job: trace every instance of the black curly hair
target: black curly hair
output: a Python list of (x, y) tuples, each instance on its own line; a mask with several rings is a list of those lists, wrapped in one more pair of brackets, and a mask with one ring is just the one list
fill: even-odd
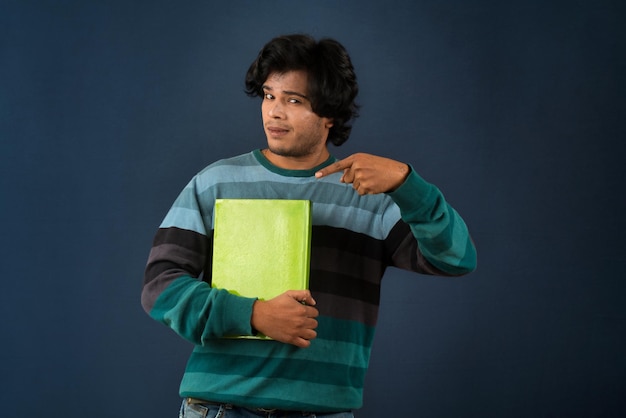
[(264, 46), (248, 70), (245, 78), (246, 92), (249, 96), (263, 97), (263, 86), (271, 73), (285, 73), (289, 71), (304, 70), (308, 75), (308, 89), (307, 96), (311, 99), (312, 109), (318, 116), (332, 119), (334, 125), (330, 128), (328, 140), (336, 146), (343, 144), (348, 138), (352, 129), (351, 122), (358, 117), (358, 106), (354, 101), (359, 91), (356, 76), (349, 56), (345, 48), (334, 39), (326, 38), (316, 41), (312, 36), (301, 34), (278, 36)]

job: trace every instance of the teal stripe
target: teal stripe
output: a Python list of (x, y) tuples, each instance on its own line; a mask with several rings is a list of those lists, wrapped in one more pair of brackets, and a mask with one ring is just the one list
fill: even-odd
[[(451, 222), (446, 223), (446, 228), (442, 230), (436, 236), (421, 237), (417, 236), (420, 242), (420, 249), (424, 255), (431, 263), (447, 272), (458, 274), (464, 272), (473, 270), (475, 267), (475, 249), (470, 240), (466, 232), (466, 227), (462, 219), (451, 206), (447, 205), (448, 212), (450, 216)], [(415, 235), (420, 232), (412, 228)]]
[[(309, 360), (301, 360), (281, 358), (235, 355), (223, 353), (218, 357), (204, 352), (194, 351), (190, 358), (186, 373), (202, 373), (222, 376), (227, 379), (232, 375), (265, 378), (273, 378), (279, 376), (285, 380), (300, 381), (304, 375), (308, 382), (327, 385), (331, 382), (343, 382), (348, 381), (356, 383), (361, 386), (365, 376), (367, 367), (355, 367), (350, 365)], [(331, 357), (327, 352), (325, 357)]]
[[(186, 371), (181, 385), (188, 386), (190, 391), (194, 387), (203, 387), (210, 386), (210, 391), (218, 393), (222, 396), (239, 395), (242, 393), (248, 393), (252, 395), (256, 392), (260, 392), (259, 387), (264, 386), (275, 386), (272, 390), (272, 396), (277, 393), (273, 390), (277, 387), (281, 388), (282, 399), (296, 401), (301, 400), (303, 387), (306, 391), (309, 399), (311, 397), (309, 392), (332, 392), (336, 390), (342, 390), (342, 386), (325, 383), (298, 380), (297, 378), (293, 379), (273, 378), (270, 380), (265, 376), (232, 376), (233, 380), (238, 381), (237, 388), (233, 391), (234, 386), (225, 374), (219, 373), (198, 372)], [(323, 374), (325, 370), (322, 370), (318, 373)], [(353, 389), (362, 389), (362, 387), (356, 387)], [(297, 374), (298, 370), (294, 370), (294, 374)], [(334, 381), (330, 377), (327, 381)], [(239, 380), (244, 386), (240, 386)], [(208, 386), (206, 382), (212, 382)]]
[(298, 169), (299, 170), (284, 169), (276, 166), (269, 162), (262, 153), (260, 149), (252, 151), (252, 154), (256, 160), (266, 168), (271, 171), (283, 176), (294, 177), (310, 177), (314, 176), (316, 172), (325, 167), (337, 161), (335, 157), (331, 155), (328, 159), (317, 166), (310, 169), (304, 169), (306, 170)]
[[(204, 346), (197, 347), (196, 352), (214, 355), (225, 353), (236, 355), (248, 356), (252, 355), (265, 358), (270, 357), (303, 361), (317, 361), (342, 364), (350, 364), (356, 367), (367, 367), (369, 360), (373, 331), (368, 330), (364, 333), (358, 336), (365, 340), (361, 343), (332, 340), (320, 337), (313, 340), (310, 347), (305, 350), (299, 349), (292, 346), (272, 341), (220, 339), (207, 341)], [(332, 319), (326, 320), (321, 319), (318, 331), (324, 334), (320, 329), (326, 327), (324, 322), (334, 321)], [(350, 332), (356, 336), (360, 332), (353, 328)], [(328, 357), (329, 352), (334, 354)], [(363, 326), (361, 329), (367, 328)]]
[[(228, 291), (211, 288), (206, 282), (184, 275), (171, 282), (167, 288), (159, 295), (150, 313), (152, 318), (167, 325), (182, 337), (196, 344), (202, 344), (215, 338), (225, 335), (245, 335), (251, 332), (249, 321), (252, 312), (253, 298), (244, 298), (232, 295)], [(210, 311), (212, 315), (223, 318), (220, 320), (206, 321), (201, 318), (208, 318)]]
[(366, 325), (360, 322), (349, 320), (343, 320), (325, 316), (321, 316), (317, 318), (318, 322), (318, 338), (325, 339), (336, 342), (343, 342), (365, 346), (369, 347), (372, 344), (375, 332), (375, 327)]
[(476, 262), (477, 256), (475, 246), (468, 238), (465, 242), (464, 250), (459, 253), (464, 255), (461, 257), (457, 254), (449, 255), (445, 254), (441, 254), (434, 257), (426, 254), (423, 250), (424, 256), (428, 259), (430, 263), (441, 270), (450, 274), (461, 275), (475, 270), (477, 265)]
[[(323, 412), (359, 408), (362, 403), (346, 404), (346, 400), (360, 400), (362, 396), (362, 388), (356, 388), (281, 379), (271, 379), (252, 377), (239, 377), (235, 382), (225, 379), (220, 375), (212, 375), (208, 373), (185, 373), (181, 383), (181, 396), (190, 396), (250, 407), (268, 407), (291, 410), (303, 410)], [(306, 400), (319, 400), (319, 403), (303, 402), (303, 393), (306, 393)], [(243, 397), (241, 393), (247, 394)], [(212, 386), (208, 390), (207, 386)]]
[[(458, 249), (459, 243), (454, 241), (453, 237), (455, 232), (463, 230), (464, 226), (460, 223), (460, 218), (448, 204), (447, 211), (448, 216), (433, 223), (427, 229), (420, 225), (410, 225), (412, 232), (422, 244), (426, 244), (431, 254), (436, 254), (443, 253), (451, 249), (456, 244)], [(461, 239), (460, 246), (464, 246), (466, 239)]]

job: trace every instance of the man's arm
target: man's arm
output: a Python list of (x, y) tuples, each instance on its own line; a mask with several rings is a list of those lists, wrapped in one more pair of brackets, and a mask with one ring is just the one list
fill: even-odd
[(403, 221), (408, 224), (417, 242), (419, 253), (442, 274), (453, 275), (461, 275), (473, 271), (476, 266), (476, 251), (465, 223), (461, 217), (445, 200), (438, 188), (424, 180), (407, 164), (386, 158), (368, 154), (358, 153), (329, 165), (316, 173), (316, 177), (320, 178), (333, 173), (343, 171), (342, 182), (351, 184), (360, 195), (382, 193), (387, 193), (399, 207)]
[(142, 292), (142, 304), (147, 313), (154, 319), (166, 325), (182, 337), (197, 345), (202, 345), (208, 339), (222, 337), (226, 335), (251, 335), (250, 317), (255, 299), (233, 295), (224, 290), (212, 288), (208, 283), (199, 279), (204, 266), (205, 255), (210, 247), (208, 238), (194, 231), (171, 227), (158, 229), (147, 263)]
[(210, 256), (212, 252), (212, 241), (210, 237), (210, 226), (205, 223), (202, 213), (208, 213), (206, 205), (210, 205), (212, 211), (212, 202), (201, 203), (198, 198), (196, 179), (194, 178), (180, 194), (157, 231), (146, 267), (142, 292), (142, 304), (147, 313), (154, 319), (167, 325), (184, 338), (198, 345), (211, 338), (217, 338), (227, 335), (252, 335), (250, 320), (255, 299), (233, 295), (224, 290), (214, 289), (206, 282), (199, 279), (202, 274), (210, 275)]
[(252, 335), (256, 330), (276, 340), (306, 348), (316, 336), (316, 332), (318, 311), (314, 308), (315, 302), (308, 290), (287, 292), (273, 299), (265, 301), (233, 295), (222, 289), (214, 289), (206, 282), (199, 279), (203, 272), (206, 277), (211, 274), (209, 257), (212, 252), (212, 241), (201, 216), (202, 210), (196, 191), (194, 180), (180, 194), (156, 234), (146, 267), (142, 295), (142, 304), (146, 312), (154, 319), (168, 326), (182, 337), (199, 346), (209, 339), (232, 335)]

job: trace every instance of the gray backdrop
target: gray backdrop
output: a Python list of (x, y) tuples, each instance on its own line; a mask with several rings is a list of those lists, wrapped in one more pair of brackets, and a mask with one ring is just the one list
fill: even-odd
[(210, 162), (264, 146), (258, 101), (243, 95), (243, 76), (260, 47), (274, 35), (296, 32), (335, 37), (349, 49), (360, 80), (362, 114), (348, 143), (333, 150), (339, 158), (361, 150), (409, 162), (427, 179), (438, 185), (467, 221), (479, 251), (479, 270), (464, 278), (432, 278), (391, 270), (385, 278), (381, 315), (365, 391), (365, 405), (356, 417), (613, 417), (626, 415), (623, 393), (626, 381), (626, 270), (624, 174), (626, 35), (622, 28), (626, 10), (623, 1), (352, 1), (223, 1), (0, 1), (1, 268), (0, 416), (174, 417), (179, 403), (177, 389), (190, 346), (142, 312), (139, 301), (143, 270), (154, 232), (171, 203), (190, 177)]

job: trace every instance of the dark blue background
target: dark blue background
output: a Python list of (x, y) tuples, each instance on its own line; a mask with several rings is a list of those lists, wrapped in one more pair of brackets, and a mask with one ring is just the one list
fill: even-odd
[(243, 95), (243, 74), (261, 46), (274, 35), (297, 32), (336, 37), (349, 49), (360, 80), (362, 113), (346, 146), (334, 150), (340, 158), (361, 150), (410, 162), (427, 179), (437, 184), (467, 221), (479, 251), (479, 270), (461, 279), (421, 277), (391, 269), (385, 279), (380, 321), (365, 393), (365, 405), (357, 417), (613, 417), (626, 415), (626, 286), (624, 169), (626, 42), (624, 1), (330, 1), (236, 1), (223, 2), (123, 1), (4, 1), (0, 2), (1, 268), (0, 416), (175, 417), (179, 403), (177, 389), (190, 346), (143, 314), (139, 302), (143, 270), (154, 232), (171, 203), (190, 177), (210, 162), (263, 146), (259, 102)]

